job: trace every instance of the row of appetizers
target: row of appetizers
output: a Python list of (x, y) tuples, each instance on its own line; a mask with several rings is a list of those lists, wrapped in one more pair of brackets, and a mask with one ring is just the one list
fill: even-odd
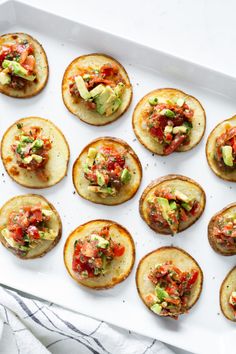
[[(129, 232), (121, 225), (113, 221), (101, 220), (93, 220), (81, 225), (72, 232), (67, 239), (64, 248), (64, 263), (71, 277), (81, 285), (97, 290), (111, 288), (128, 277), (133, 267), (135, 259), (135, 247), (133, 239)], [(197, 301), (201, 293), (203, 280), (203, 273), (197, 262), (184, 250), (174, 247), (162, 247), (148, 254), (141, 259), (136, 272), (136, 282), (138, 293), (146, 306), (159, 316), (167, 316), (177, 319), (179, 315), (186, 313)], [(41, 257), (49, 251), (59, 242), (62, 232), (62, 225), (60, 217), (54, 206), (43, 197), (35, 194), (28, 194), (15, 197), (6, 202), (0, 210), (0, 239), (2, 244), (14, 254), (22, 259), (31, 259)], [(236, 321), (236, 267), (227, 276), (222, 284), (220, 292), (220, 300), (221, 308), (225, 316), (232, 321)]]
[[(73, 60), (66, 70), (62, 82), (62, 92), (63, 100), (67, 108), (84, 122), (94, 125), (102, 125), (110, 123), (122, 115), (129, 107), (132, 97), (132, 87), (127, 73), (121, 64), (114, 59), (104, 54), (90, 54), (81, 56)], [(136, 106), (133, 115), (133, 129), (138, 139), (147, 149), (159, 155), (169, 155), (175, 151), (182, 152), (190, 150), (198, 144), (202, 138), (205, 131), (206, 120), (205, 111), (200, 102), (195, 98), (179, 90), (167, 88), (154, 90), (142, 98)], [(13, 33), (0, 36), (0, 92), (13, 97), (23, 98), (32, 96), (40, 92), (47, 83), (48, 75), (48, 64), (47, 57), (43, 48), (35, 39), (25, 33)], [(233, 117), (219, 124), (210, 134), (207, 142), (206, 153), (209, 165), (217, 175), (227, 180), (236, 181), (235, 165), (236, 155), (236, 118)]]

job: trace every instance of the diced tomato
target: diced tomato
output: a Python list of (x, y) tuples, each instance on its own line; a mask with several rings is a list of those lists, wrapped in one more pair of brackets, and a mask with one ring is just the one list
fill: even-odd
[(1, 46), (0, 57), (0, 65), (1, 65), (7, 55), (10, 54), (11, 51), (10, 47), (5, 46)]
[(97, 253), (98, 255), (98, 250), (95, 245), (91, 242), (86, 242), (86, 244), (85, 242), (81, 248), (81, 253), (85, 256), (90, 258), (92, 257), (96, 257)]
[(166, 138), (166, 142), (167, 140), (168, 142), (172, 140), (173, 139), (173, 135), (171, 133), (167, 133), (165, 137)]
[(195, 283), (198, 277), (198, 272), (199, 271), (195, 270), (192, 275), (192, 276), (189, 280), (187, 286), (190, 287)]
[(27, 234), (31, 237), (35, 239), (39, 239), (40, 237), (39, 232), (36, 226), (32, 225), (30, 225), (27, 230)]
[(35, 66), (35, 61), (36, 63), (34, 56), (32, 55), (28, 55), (23, 62), (22, 65), (25, 69), (31, 72), (34, 70)]
[(115, 75), (117, 74), (119, 70), (117, 66), (115, 65), (110, 64), (106, 64), (102, 66), (100, 70), (101, 75), (103, 75), (105, 77)]
[(123, 255), (125, 251), (125, 246), (117, 244), (115, 244), (114, 247), (114, 253), (116, 257), (119, 257)]
[(183, 143), (186, 138), (186, 135), (177, 135), (172, 141), (170, 145), (164, 149), (164, 154), (167, 155), (171, 154), (173, 152)]
[(183, 208), (180, 208), (180, 217), (181, 221), (185, 222), (189, 219), (188, 218), (187, 214)]
[(12, 236), (15, 241), (18, 242), (22, 241), (23, 237), (23, 230), (20, 226), (16, 226), (14, 230), (13, 232), (12, 230)]
[(163, 139), (164, 135), (164, 134), (161, 128), (160, 127), (156, 128), (155, 127), (151, 127), (150, 130), (151, 135), (155, 136), (156, 137), (161, 140)]

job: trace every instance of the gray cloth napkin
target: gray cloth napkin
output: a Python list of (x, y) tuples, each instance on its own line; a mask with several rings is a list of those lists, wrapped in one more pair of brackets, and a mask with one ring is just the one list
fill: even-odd
[[(66, 310), (49, 302), (30, 299), (20, 295), (16, 292), (0, 286), (0, 354), (47, 354), (52, 353), (59, 354), (63, 354), (67, 353), (72, 354), (143, 354), (175, 354), (161, 342), (142, 336), (136, 334), (74, 312)], [(3, 323), (1, 327), (1, 318)]]

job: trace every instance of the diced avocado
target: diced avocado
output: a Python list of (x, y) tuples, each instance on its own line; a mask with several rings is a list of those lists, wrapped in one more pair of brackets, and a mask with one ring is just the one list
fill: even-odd
[(3, 69), (4, 68), (8, 68), (11, 69), (12, 73), (15, 75), (25, 79), (29, 81), (34, 81), (36, 77), (35, 75), (29, 75), (27, 70), (17, 62), (16, 61), (12, 61), (8, 60), (5, 59), (2, 64)]
[(90, 170), (87, 163), (83, 165), (83, 169), (84, 173), (88, 174), (90, 171)]
[(51, 210), (46, 209), (42, 209), (42, 214), (45, 216), (49, 216), (53, 215), (53, 211)]
[(182, 107), (185, 102), (185, 100), (186, 99), (181, 98), (177, 99), (176, 104), (180, 107)]
[(98, 152), (95, 158), (95, 162), (98, 163), (105, 160), (105, 158), (103, 154), (99, 152)]
[(167, 117), (171, 118), (175, 117), (175, 113), (169, 109), (164, 109), (161, 111), (160, 112), (161, 115), (165, 115)]
[(164, 134), (172, 133), (173, 129), (174, 128), (170, 125), (167, 125), (164, 130)]
[(86, 165), (87, 163), (88, 167), (91, 167), (93, 165), (94, 161), (95, 158), (97, 154), (97, 150), (94, 148), (89, 148), (86, 160)]
[(84, 74), (83, 76), (83, 80), (88, 81), (89, 81), (91, 76), (88, 74)]
[(127, 168), (126, 168), (122, 171), (121, 178), (121, 182), (125, 184), (129, 182), (131, 178), (131, 174)]
[(182, 201), (186, 203), (189, 203), (192, 199), (180, 191), (179, 190), (175, 190), (174, 193), (174, 194), (177, 199)]
[(183, 123), (183, 127), (184, 125), (187, 129), (186, 133), (188, 133), (193, 127), (192, 123), (188, 121), (186, 121)]
[(35, 154), (33, 154), (31, 155), (34, 160), (38, 163), (41, 163), (43, 159), (43, 157), (39, 155)]
[(32, 147), (32, 148), (37, 149), (35, 150), (42, 148), (44, 144), (43, 140), (39, 139), (37, 139), (33, 142)]
[(154, 203), (155, 199), (154, 197), (148, 197), (147, 200), (148, 203)]
[(181, 202), (181, 206), (187, 211), (190, 211), (192, 208), (193, 207), (189, 204), (184, 202), (182, 204)]
[(175, 201), (170, 201), (169, 203), (170, 207), (172, 210), (176, 210), (177, 209), (177, 205)]
[(33, 160), (33, 159), (32, 155), (24, 158), (23, 159), (23, 163), (28, 164)]
[(158, 98), (156, 97), (150, 97), (148, 101), (151, 106), (154, 106), (158, 104)]
[(161, 313), (162, 309), (162, 308), (159, 304), (155, 304), (150, 307), (150, 308), (154, 313), (159, 314)]
[(183, 126), (177, 126), (173, 128), (173, 134), (184, 133), (186, 133), (188, 129), (186, 126), (182, 125)]
[(115, 188), (108, 187), (92, 186), (88, 186), (88, 190), (95, 193), (101, 193), (107, 195), (115, 195), (117, 192)]
[(97, 181), (98, 185), (102, 187), (103, 186), (105, 185), (105, 179), (103, 174), (98, 171), (96, 171)]
[(39, 231), (39, 234), (41, 239), (50, 240), (54, 240), (56, 238), (57, 234), (54, 230), (50, 229), (47, 231)]
[(102, 115), (106, 113), (107, 107), (108, 109), (117, 98), (112, 89), (110, 86), (106, 86), (102, 92), (95, 98), (96, 108), (97, 112)]
[(232, 167), (234, 164), (234, 160), (232, 151), (232, 147), (227, 145), (222, 147), (222, 154), (223, 160), (226, 166)]
[(85, 100), (89, 100), (91, 96), (90, 97), (90, 92), (89, 92), (83, 79), (80, 75), (79, 75), (75, 77), (75, 82), (77, 89), (78, 90), (81, 97)]
[(107, 258), (105, 254), (102, 254), (101, 258), (102, 256), (102, 269), (103, 275), (106, 271), (107, 263)]
[(11, 80), (11, 76), (9, 74), (2, 72), (0, 72), (0, 84), (2, 85), (6, 85), (10, 84)]
[(93, 240), (98, 241), (98, 242), (97, 246), (101, 248), (107, 248), (109, 245), (109, 241), (102, 237), (96, 234), (92, 234), (91, 236), (91, 240)]
[(6, 228), (5, 228), (1, 230), (1, 233), (4, 238), (8, 243), (11, 247), (15, 248), (19, 248), (18, 244), (17, 243), (10, 235), (10, 231)]
[(1, 230), (1, 233), (4, 238), (8, 238), (10, 235), (10, 230), (9, 232), (8, 228), (5, 228)]
[(88, 93), (90, 93), (90, 97), (94, 99), (94, 98), (103, 92), (105, 88), (105, 85), (101, 84), (100, 84), (97, 86)]
[(121, 97), (121, 96), (123, 93), (125, 89), (125, 87), (124, 83), (120, 82), (121, 83), (118, 83), (114, 89), (114, 93), (117, 97)]
[(157, 197), (157, 201), (160, 207), (162, 214), (164, 218), (164, 219), (168, 221), (169, 217), (169, 215), (168, 215), (171, 210), (170, 207), (168, 200), (168, 199), (160, 197)]
[(24, 143), (32, 143), (33, 142), (33, 138), (32, 140), (31, 138), (27, 136), (21, 135), (20, 137), (20, 141)]
[(113, 98), (112, 96), (112, 102), (109, 106), (109, 101), (108, 104), (105, 114), (107, 115), (105, 116), (110, 116), (112, 114), (117, 111), (120, 106), (122, 102), (120, 98), (117, 98), (113, 100), (114, 96)]
[(157, 287), (156, 285), (155, 290), (156, 295), (160, 302), (161, 302), (165, 299), (163, 298), (169, 298), (169, 294), (162, 288), (158, 286)]

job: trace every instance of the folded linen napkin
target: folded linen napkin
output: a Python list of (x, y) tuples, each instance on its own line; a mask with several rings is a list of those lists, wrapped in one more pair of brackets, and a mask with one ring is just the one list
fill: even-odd
[(173, 352), (160, 342), (119, 328), (83, 315), (69, 311), (46, 301), (40, 301), (25, 297), (15, 292), (0, 286), (0, 354), (47, 354), (51, 353), (60, 354), (70, 353), (91, 354), (163, 354), (173, 354)]

